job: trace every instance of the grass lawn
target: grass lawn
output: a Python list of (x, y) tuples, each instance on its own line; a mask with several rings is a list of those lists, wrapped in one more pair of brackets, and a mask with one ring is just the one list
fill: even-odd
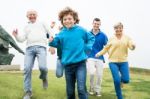
[[(53, 71), (49, 71), (48, 75), (49, 86), (47, 90), (42, 89), (42, 84), (40, 79), (38, 79), (39, 73), (39, 71), (33, 71), (32, 77), (32, 81), (33, 95), (32, 99), (66, 99), (65, 82), (65, 81), (64, 77), (60, 78), (56, 78), (55, 76), (55, 72)], [(126, 85), (124, 85), (123, 89), (123, 93), (124, 99), (150, 99), (150, 70), (136, 69), (131, 69), (130, 74), (131, 77), (130, 84)], [(22, 99), (24, 93), (23, 92), (23, 72), (21, 71), (0, 71), (0, 99)], [(102, 88), (102, 96), (97, 98), (98, 97), (93, 96), (89, 96), (89, 99), (116, 99), (113, 83), (111, 75), (109, 69), (104, 69), (103, 79)], [(87, 80), (87, 86), (89, 90), (89, 77)]]

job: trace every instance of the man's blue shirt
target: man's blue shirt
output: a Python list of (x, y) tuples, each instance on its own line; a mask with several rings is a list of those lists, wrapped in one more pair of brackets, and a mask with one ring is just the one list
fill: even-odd
[(104, 35), (106, 34), (101, 31), (95, 35), (94, 34), (92, 31), (89, 32), (95, 36), (95, 41), (92, 47), (92, 51), (89, 53), (88, 54), (88, 58), (91, 58), (100, 59), (104, 61), (105, 61), (103, 55), (97, 58), (95, 57), (96, 53), (97, 53), (103, 49), (103, 48), (107, 43), (108, 39), (106, 35)]

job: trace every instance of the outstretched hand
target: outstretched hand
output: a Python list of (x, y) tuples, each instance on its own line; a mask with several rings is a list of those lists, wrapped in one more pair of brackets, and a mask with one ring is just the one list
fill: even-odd
[(16, 37), (18, 34), (18, 29), (14, 29), (12, 33), (12, 35)]
[(133, 50), (137, 47), (133, 44), (132, 47)]

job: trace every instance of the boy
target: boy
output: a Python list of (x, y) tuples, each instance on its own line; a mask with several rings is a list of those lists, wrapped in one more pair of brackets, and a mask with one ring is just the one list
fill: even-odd
[(50, 37), (50, 41), (49, 45), (55, 47), (61, 47), (61, 51), (62, 53), (61, 58), (61, 62), (64, 66), (65, 70), (66, 88), (67, 94), (67, 99), (75, 99), (75, 83), (77, 80), (78, 95), (79, 99), (88, 99), (88, 96), (86, 88), (86, 63), (87, 56), (85, 51), (90, 51), (94, 42), (94, 37), (84, 29), (76, 24), (79, 23), (79, 20), (77, 12), (76, 12), (70, 8), (66, 7), (68, 8), (63, 9), (59, 14), (59, 20), (60, 20), (63, 27), (62, 29), (54, 39)]
[(18, 31), (17, 29), (13, 31), (13, 34), (16, 39), (18, 42), (22, 42), (26, 40), (27, 40), (27, 46), (25, 55), (24, 66), (24, 87), (25, 95), (23, 99), (30, 99), (32, 95), (31, 77), (33, 65), (34, 65), (35, 58), (37, 57), (38, 62), (40, 71), (41, 73), (39, 77), (41, 79), (42, 79), (43, 84), (43, 88), (46, 89), (48, 87), (47, 74), (48, 71), (46, 62), (47, 50), (46, 52), (47, 41), (46, 34), (49, 33), (50, 33), (50, 31), (47, 27), (47, 26), (43, 24), (36, 21), (37, 17), (37, 12), (34, 10), (31, 10), (27, 11), (27, 17), (29, 21), (27, 26), (26, 26), (24, 30), (25, 34), (21, 36), (22, 35), (18, 35)]

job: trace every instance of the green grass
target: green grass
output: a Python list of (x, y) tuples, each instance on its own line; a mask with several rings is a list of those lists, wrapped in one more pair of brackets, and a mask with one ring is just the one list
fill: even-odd
[[(33, 71), (32, 77), (32, 81), (33, 95), (32, 99), (66, 99), (65, 82), (65, 81), (64, 77), (60, 78), (56, 78), (55, 75), (54, 71), (49, 71), (48, 76), (49, 86), (47, 90), (42, 89), (42, 84), (40, 79), (38, 79), (39, 73), (39, 71)], [(150, 99), (150, 70), (136, 69), (132, 68), (130, 74), (131, 77), (130, 84), (126, 85), (124, 85), (123, 92), (124, 99)], [(24, 93), (23, 92), (23, 75), (22, 71), (16, 71), (18, 72), (12, 71), (0, 71), (0, 99), (22, 99)], [(89, 96), (89, 99), (116, 99), (115, 92), (113, 84), (113, 81), (109, 69), (104, 69), (103, 79), (102, 88), (102, 96), (98, 98), (94, 96)], [(87, 86), (89, 89), (89, 77), (87, 80)]]

